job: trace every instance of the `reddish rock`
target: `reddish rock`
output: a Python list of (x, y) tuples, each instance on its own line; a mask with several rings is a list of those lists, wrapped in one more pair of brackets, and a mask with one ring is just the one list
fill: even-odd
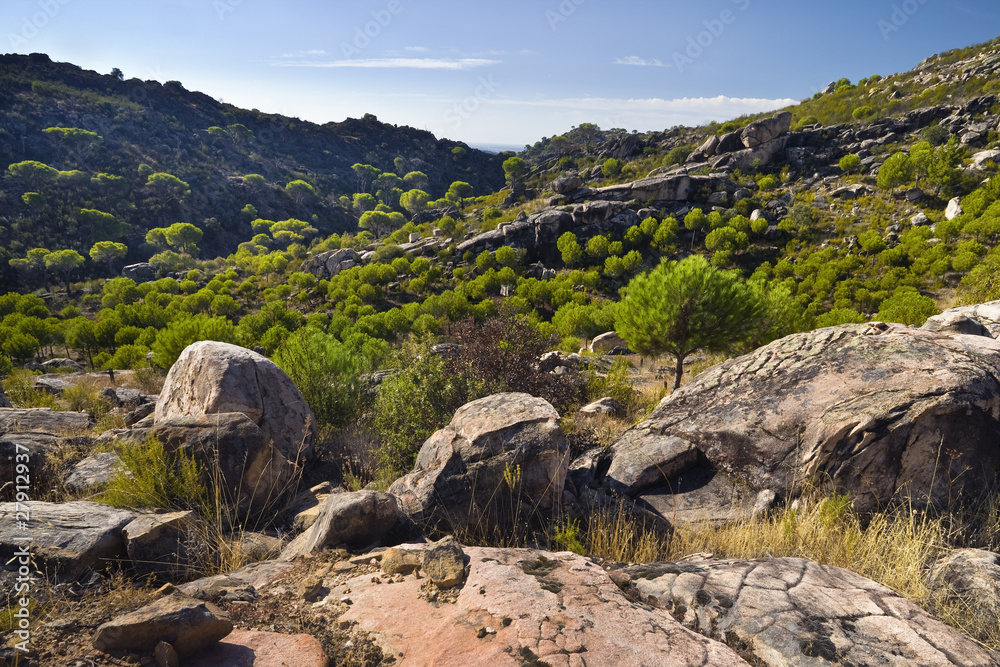
[(291, 635), (278, 633), (243, 630), (234, 630), (226, 639), (198, 656), (185, 661), (185, 667), (327, 667), (328, 660), (318, 639), (310, 635), (302, 634)]
[(426, 579), (409, 576), (395, 583), (374, 583), (370, 574), (359, 576), (332, 590), (327, 600), (339, 600), (349, 588), (352, 603), (339, 620), (357, 623), (357, 630), (369, 633), (385, 654), (395, 656), (397, 667), (424, 665), (455, 667), (545, 664), (555, 667), (594, 665), (722, 666), (733, 667), (747, 664), (728, 647), (683, 628), (667, 611), (638, 606), (627, 599), (603, 569), (586, 558), (569, 553), (554, 553), (531, 550), (465, 547), (470, 563), (470, 574), (454, 601), (429, 601), (420, 594)]

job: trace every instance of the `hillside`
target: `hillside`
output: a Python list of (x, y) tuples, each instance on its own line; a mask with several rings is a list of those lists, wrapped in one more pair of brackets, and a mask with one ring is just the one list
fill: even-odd
[[(357, 218), (337, 200), (360, 189), (352, 164), (368, 164), (384, 172), (420, 172), (426, 175), (424, 187), (434, 199), (443, 197), (452, 181), (467, 181), (479, 195), (503, 185), (502, 160), (459, 143), (437, 138), (425, 131), (385, 124), (370, 116), (320, 126), (299, 119), (241, 109), (186, 89), (178, 82), (123, 80), (35, 55), (0, 55), (0, 165), (36, 160), (59, 171), (59, 175), (0, 179), (0, 278), (12, 281), (7, 261), (32, 247), (75, 248), (85, 255), (96, 240), (120, 240), (130, 248), (129, 260), (147, 259), (152, 253), (141, 247), (148, 229), (185, 221), (204, 229), (203, 257), (227, 254), (253, 235), (242, 208), (252, 203), (263, 220), (303, 219), (323, 234), (356, 230)], [(167, 173), (188, 184), (177, 192), (160, 191), (147, 183), (152, 173)], [(125, 227), (110, 231), (78, 213), (80, 208), (114, 215)], [(315, 189), (306, 199), (285, 193), (286, 183), (302, 179)], [(21, 198), (25, 192), (38, 190), (43, 197), (29, 204)], [(260, 174), (262, 181), (246, 182), (247, 174)]]
[[(637, 134), (585, 124), (512, 155), (492, 156), (371, 118), (322, 127), (234, 109), (181, 88), (93, 74), (37, 56), (7, 59), (1, 146), (11, 165), (0, 179), (5, 288), (0, 292), (0, 445), (9, 474), (32, 482), (0, 487), (0, 550), (10, 561), (0, 576), (14, 590), (21, 501), (30, 498), (35, 565), (53, 575), (31, 588), (33, 606), (9, 596), (3, 660), (15, 654), (14, 609), (31, 607), (35, 663), (117, 665), (190, 660), (219, 665), (266, 645), (298, 665), (382, 665), (408, 663), (574, 664), (580, 653), (601, 664), (782, 665), (997, 664), (1000, 560), (1000, 117), (999, 40), (931, 57), (911, 72), (841, 82), (789, 109), (698, 127)], [(195, 640), (174, 632), (179, 608), (203, 625)]]

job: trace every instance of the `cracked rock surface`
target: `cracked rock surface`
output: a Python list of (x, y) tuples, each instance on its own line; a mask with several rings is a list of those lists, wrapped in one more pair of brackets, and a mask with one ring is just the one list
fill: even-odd
[(542, 665), (574, 667), (618, 665), (679, 666), (691, 667), (747, 665), (732, 649), (683, 627), (668, 611), (632, 603), (603, 569), (589, 559), (573, 554), (529, 550), (465, 547), (469, 562), (469, 575), (454, 601), (431, 601), (420, 593), (427, 580), (409, 576), (385, 580), (367, 575), (359, 576), (332, 590), (325, 604), (334, 604), (348, 594), (352, 603), (340, 618), (341, 623), (354, 622), (358, 630), (368, 632), (399, 665), (473, 666)]
[(847, 570), (792, 557), (761, 560), (718, 560), (691, 558), (677, 562), (632, 566), (611, 573), (645, 603), (669, 611), (689, 628), (724, 642), (761, 665), (773, 666), (820, 667), (828, 665), (877, 666), (997, 666), (997, 657), (889, 589)]
[(663, 400), (648, 419), (626, 433), (613, 447), (613, 458), (604, 486), (633, 496), (681, 472), (681, 453), (687, 444), (702, 453), (716, 468), (756, 491), (770, 489), (780, 497), (794, 494), (801, 484), (831, 485), (855, 498), (855, 508), (868, 512), (904, 490), (942, 506), (959, 496), (980, 494), (993, 483), (1000, 461), (1000, 341), (985, 336), (951, 335), (897, 325), (875, 324), (831, 327), (790, 336), (705, 371), (695, 381)]

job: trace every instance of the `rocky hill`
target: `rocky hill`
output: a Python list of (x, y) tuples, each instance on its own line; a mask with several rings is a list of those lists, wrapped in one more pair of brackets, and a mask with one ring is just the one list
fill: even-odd
[[(120, 79), (51, 60), (43, 54), (0, 56), (0, 165), (36, 160), (61, 172), (61, 177), (0, 178), (0, 245), (5, 249), (0, 274), (12, 282), (7, 261), (32, 247), (73, 248), (85, 254), (96, 240), (123, 240), (138, 261), (151, 255), (141, 250), (147, 230), (181, 221), (195, 224), (205, 231), (204, 256), (229, 253), (253, 235), (242, 209), (251, 203), (263, 219), (303, 218), (323, 234), (357, 230), (357, 217), (338, 203), (338, 197), (363, 190), (351, 166), (365, 163), (385, 172), (422, 172), (427, 177), (423, 187), (435, 198), (443, 197), (452, 181), (469, 182), (477, 194), (489, 193), (504, 184), (500, 158), (424, 131), (381, 123), (373, 116), (320, 125), (298, 119), (241, 109), (185, 88), (179, 83)], [(111, 214), (127, 226), (123, 234), (111, 234), (78, 215), (79, 208)], [(156, 192), (147, 183), (151, 173), (168, 173), (188, 185), (177, 193)], [(304, 179), (315, 190), (305, 199), (284, 192), (287, 182)], [(29, 203), (21, 199), (26, 191), (37, 191), (45, 198)], [(245, 182), (247, 174), (260, 174), (262, 181)]]

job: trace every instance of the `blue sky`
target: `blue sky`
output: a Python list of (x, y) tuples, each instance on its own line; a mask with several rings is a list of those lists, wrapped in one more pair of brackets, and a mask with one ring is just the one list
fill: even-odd
[(0, 52), (41, 53), (105, 73), (118, 66), (128, 78), (172, 80), (230, 103), (323, 123), (373, 113), (383, 121), (414, 126), (475, 145), (498, 144), (519, 147), (584, 122), (643, 131), (731, 118), (743, 113), (770, 110), (810, 96), (832, 80), (908, 70), (933, 53), (989, 40), (1000, 34), (1000, 4), (993, 0), (704, 0), (697, 1), (513, 0), (483, 3), (472, 0), (366, 0), (352, 3), (332, 0), (4, 0), (0, 7)]

